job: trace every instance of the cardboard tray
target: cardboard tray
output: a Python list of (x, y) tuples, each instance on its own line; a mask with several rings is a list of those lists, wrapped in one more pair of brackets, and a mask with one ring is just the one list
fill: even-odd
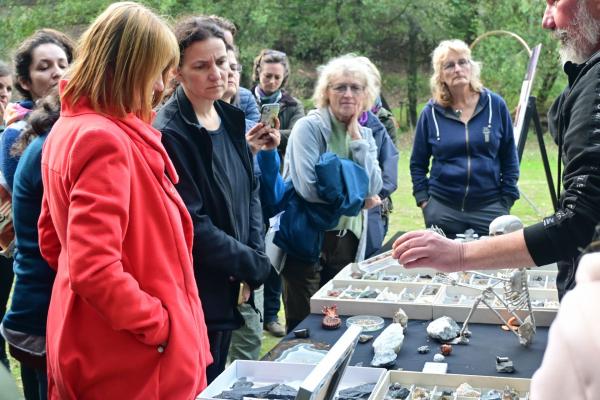
[[(438, 393), (445, 389), (456, 391), (457, 387), (463, 383), (467, 383), (484, 394), (493, 389), (501, 391), (508, 387), (518, 392), (520, 400), (528, 399), (528, 393), (530, 389), (530, 379), (516, 378), (508, 378), (485, 376), (464, 375), (454, 374), (433, 374), (418, 372), (395, 371), (395, 370), (387, 373), (376, 391), (375, 390), (372, 396), (376, 400), (382, 400), (384, 399), (389, 387), (393, 383), (399, 383), (411, 390), (415, 386), (424, 388), (431, 392), (437, 389)], [(455, 395), (452, 399), (459, 400), (472, 400), (479, 399), (479, 397), (463, 397)], [(431, 396), (431, 400), (436, 400), (440, 398), (439, 394)], [(412, 392), (408, 398), (411, 398)]]
[[(390, 318), (401, 308), (406, 312), (409, 318), (428, 320), (432, 318), (433, 305), (437, 300), (442, 287), (438, 284), (431, 284), (427, 285), (415, 283), (404, 283), (380, 281), (364, 281), (356, 280), (348, 281), (342, 280), (338, 281), (332, 280), (325, 285), (311, 297), (310, 306), (311, 313), (321, 314), (324, 306), (336, 305), (339, 315), (345, 315), (349, 316), (367, 314)], [(344, 289), (350, 286), (354, 289), (375, 289), (382, 292), (386, 290), (396, 295), (406, 292), (413, 293), (417, 297), (415, 301), (365, 299), (359, 298), (351, 299), (329, 296), (328, 291), (335, 289)], [(419, 295), (427, 286), (437, 288), (437, 295), (424, 297)]]
[[(284, 383), (297, 389), (303, 381), (315, 367), (315, 365), (305, 364), (284, 363), (263, 361), (236, 360), (225, 369), (196, 399), (201, 400), (213, 400), (222, 392), (229, 389), (240, 377), (245, 377), (259, 385), (266, 385), (276, 383)], [(348, 366), (338, 387), (338, 391), (355, 386), (368, 383), (376, 383), (375, 389), (368, 400), (374, 400), (374, 394), (380, 390), (386, 370), (381, 368), (354, 367)]]

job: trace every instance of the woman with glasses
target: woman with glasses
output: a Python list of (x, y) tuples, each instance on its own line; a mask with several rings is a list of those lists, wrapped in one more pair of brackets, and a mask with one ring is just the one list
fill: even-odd
[[(313, 97), (317, 109), (310, 112), (296, 123), (290, 136), (284, 166), (284, 179), (290, 180), (296, 193), (312, 208), (329, 202), (320, 196), (316, 167), (325, 152), (329, 152), (341, 159), (349, 160), (358, 165), (367, 178), (366, 197), (362, 208), (368, 209), (381, 203), (378, 195), (382, 187), (381, 171), (377, 159), (377, 148), (370, 129), (360, 125), (358, 120), (362, 112), (370, 108), (378, 94), (379, 84), (362, 57), (350, 54), (333, 59), (319, 69), (319, 76)], [(349, 263), (362, 259), (365, 250), (367, 217), (365, 212), (358, 211), (352, 216), (342, 216), (333, 228), (325, 232), (320, 254), (320, 261), (310, 262), (288, 253), (282, 273), (284, 302), (288, 331), (290, 331), (310, 313), (310, 297), (324, 284)], [(304, 241), (306, 237), (298, 237), (296, 241)]]
[(433, 75), (430, 80), (432, 97), (421, 113), (416, 129), (410, 165), (414, 196), (418, 206), (422, 208), (426, 227), (434, 225), (441, 228), (449, 238), (473, 228), (478, 235), (487, 235), (490, 222), (498, 216), (509, 214), (511, 206), (519, 196), (517, 185), (519, 166), (509, 110), (501, 97), (483, 86), (480, 80), (480, 65), (471, 59), (471, 51), (465, 43), (459, 40), (442, 41), (434, 51), (432, 57)]
[[(289, 79), (290, 71), (290, 65), (287, 55), (280, 51), (269, 49), (263, 49), (255, 59), (253, 69), (253, 79), (256, 84), (252, 91), (260, 108), (263, 104), (277, 103), (281, 106), (278, 115), (280, 123), (281, 142), (279, 146), (279, 153), (282, 159), (285, 155), (288, 138), (293, 127), (298, 120), (304, 116), (304, 110), (301, 102), (287, 93), (283, 88)], [(285, 330), (279, 321), (277, 315), (280, 309), (281, 285), (281, 278), (273, 269), (264, 287), (264, 328), (273, 335), (279, 337), (285, 336)]]
[[(193, 257), (196, 282), (204, 310), (213, 363), (207, 370), (208, 382), (214, 380), (225, 368), (232, 332), (242, 326), (244, 321), (237, 304), (248, 302), (253, 305), (252, 291), (260, 287), (266, 278), (271, 267), (264, 250), (262, 215), (260, 206), (258, 181), (255, 177), (251, 152), (246, 142), (246, 118), (241, 110), (221, 100), (227, 88), (230, 68), (223, 31), (212, 23), (197, 17), (188, 17), (176, 24), (175, 29), (180, 55), (176, 76), (180, 84), (171, 98), (158, 112), (154, 126), (162, 132), (162, 140), (177, 170), (180, 180), (176, 187), (184, 202), (192, 219), (194, 232)], [(273, 135), (275, 129), (259, 124), (247, 133), (268, 136)]]

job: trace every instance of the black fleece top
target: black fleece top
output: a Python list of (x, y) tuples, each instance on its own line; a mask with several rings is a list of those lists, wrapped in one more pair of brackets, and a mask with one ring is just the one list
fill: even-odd
[(577, 262), (582, 250), (591, 242), (596, 225), (600, 222), (600, 51), (583, 64), (579, 65), (568, 62), (564, 67), (569, 83), (567, 87), (554, 103), (548, 114), (550, 132), (559, 146), (559, 151), (564, 167), (562, 178), (563, 191), (560, 195), (558, 211), (537, 224), (525, 228), (524, 234), (527, 247), (537, 266), (558, 261), (559, 271), (557, 282), (559, 297), (575, 286), (575, 274)]
[[(214, 102), (225, 132), (225, 138), (234, 150), (229, 152), (213, 152), (213, 140), (207, 130), (199, 125), (195, 112), (182, 87), (178, 87), (171, 99), (159, 110), (153, 126), (162, 132), (162, 141), (179, 175), (179, 182), (176, 186), (191, 216), (194, 227), (193, 256), (195, 276), (208, 330), (213, 331), (238, 329), (243, 323), (243, 319), (236, 306), (240, 282), (245, 281), (255, 289), (265, 281), (271, 268), (265, 252), (262, 231), (262, 216), (259, 197), (259, 186), (253, 172), (252, 156), (245, 141), (245, 117), (242, 111), (222, 101)], [(242, 168), (235, 177), (246, 182), (230, 182), (231, 176), (224, 176), (224, 169), (217, 167), (223, 156), (237, 158), (230, 165), (238, 165)], [(248, 190), (244, 201), (231, 190), (232, 186)]]

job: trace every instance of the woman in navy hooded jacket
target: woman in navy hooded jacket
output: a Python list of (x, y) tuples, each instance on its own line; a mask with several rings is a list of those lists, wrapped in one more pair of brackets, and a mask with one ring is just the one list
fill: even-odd
[(505, 102), (499, 95), (483, 87), (479, 79), (480, 65), (471, 59), (471, 53), (467, 45), (459, 40), (448, 40), (440, 43), (433, 53), (432, 62), (434, 73), (431, 79), (432, 97), (423, 110), (418, 121), (410, 163), (413, 192), (417, 205), (422, 208), (426, 227), (435, 225), (452, 237), (470, 228), (480, 235), (487, 235), (490, 221), (498, 216), (508, 214), (515, 200), (519, 198), (517, 185), (519, 166), (510, 115)]

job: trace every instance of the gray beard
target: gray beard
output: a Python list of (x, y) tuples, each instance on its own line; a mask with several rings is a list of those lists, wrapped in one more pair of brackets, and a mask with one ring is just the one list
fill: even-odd
[(574, 19), (568, 28), (555, 31), (555, 35), (561, 43), (559, 51), (562, 64), (564, 64), (568, 61), (578, 64), (584, 63), (593, 53), (600, 39), (600, 21), (595, 21), (591, 16), (587, 10), (586, 2), (580, 1), (578, 4)]

